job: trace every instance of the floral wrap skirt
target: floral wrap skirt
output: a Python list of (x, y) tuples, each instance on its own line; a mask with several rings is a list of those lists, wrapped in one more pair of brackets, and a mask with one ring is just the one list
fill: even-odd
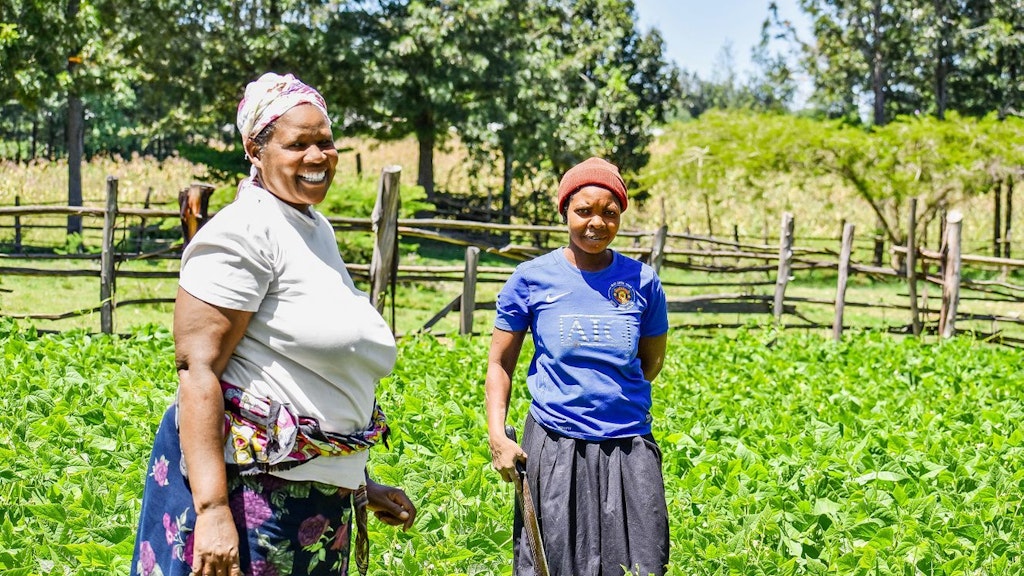
[[(241, 569), (246, 576), (325, 575), (347, 575), (353, 527), (353, 494), (323, 483), (290, 481), (268, 474), (240, 475), (228, 466), (229, 504), (239, 533)], [(191, 570), (195, 517), (190, 483), (182, 473), (183, 458), (176, 424), (176, 406), (172, 406), (165, 414), (157, 432), (146, 478), (131, 570), (132, 576), (188, 576)]]

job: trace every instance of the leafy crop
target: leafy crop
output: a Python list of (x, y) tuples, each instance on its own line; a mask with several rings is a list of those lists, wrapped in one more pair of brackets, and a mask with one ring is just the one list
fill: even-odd
[[(1024, 354), (963, 339), (933, 343), (872, 333), (851, 333), (839, 344), (815, 335), (752, 330), (706, 339), (673, 332), (665, 368), (655, 385), (655, 433), (662, 447), (672, 530), (671, 575), (777, 574), (952, 575), (1022, 573), (1024, 453)], [(170, 337), (165, 330), (147, 330), (126, 339), (77, 333), (46, 335), (5, 320), (0, 326), (0, 496), (0, 575), (127, 573), (145, 466), (154, 429), (175, 388)], [(371, 521), (372, 574), (510, 575), (512, 490), (491, 471), (482, 405), (487, 338), (438, 339), (424, 336), (402, 340), (396, 372), (381, 384), (380, 395), (394, 428), (390, 450), (374, 449), (371, 473), (380, 481), (402, 486), (420, 507), (416, 526), (408, 534)], [(528, 348), (517, 371), (510, 420), (519, 425), (528, 406), (523, 380)]]
[(665, 465), (673, 521), (675, 567), (685, 574), (1007, 574), (1021, 571), (1020, 543), (1024, 524), (1020, 509), (1024, 468), (1020, 466), (1024, 436), (1020, 391), (1024, 382), (1020, 353), (986, 347), (964, 339), (934, 345), (869, 333), (857, 335), (838, 345), (810, 336), (784, 336), (764, 346), (749, 332), (733, 340), (720, 339), (674, 347), (658, 391)]
[(59, 335), (40, 335), (9, 320), (0, 320), (0, 382), (4, 383), (0, 403), (0, 543), (0, 575), (127, 573), (145, 468), (158, 419), (174, 394), (173, 351), (167, 331), (140, 332), (131, 341), (73, 331)]

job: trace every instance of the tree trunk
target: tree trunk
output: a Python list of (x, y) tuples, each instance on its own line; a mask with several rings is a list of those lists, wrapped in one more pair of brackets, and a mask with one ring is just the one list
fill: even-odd
[(10, 119), (12, 126), (14, 146), (15, 147), (14, 156), (15, 162), (20, 164), (22, 160), (21, 123), (21, 115), (16, 108), (14, 114), (12, 114)]
[(1007, 179), (1006, 198), (1005, 221), (1003, 232), (1003, 252), (1002, 256), (1007, 259), (1011, 258), (1011, 224), (1013, 216), (1013, 192), (1014, 182), (1012, 176)]
[(948, 84), (947, 80), (949, 67), (947, 53), (950, 40), (950, 32), (946, 22), (946, 17), (943, 0), (935, 0), (934, 4), (938, 31), (935, 48), (936, 52), (935, 83), (936, 117), (944, 121), (948, 97)]
[[(68, 206), (83, 206), (83, 199), (81, 174), (84, 143), (84, 114), (82, 101), (80, 97), (69, 93), (68, 107), (67, 143), (68, 155)], [(67, 234), (82, 234), (82, 216), (70, 215), (67, 221)]]
[(512, 202), (512, 187), (513, 177), (514, 155), (513, 147), (511, 143), (504, 143), (502, 147), (503, 151), (503, 177), (502, 194), (501, 223), (506, 224), (511, 224)]
[(46, 157), (48, 161), (53, 161), (55, 157), (56, 139), (57, 138), (55, 125), (54, 114), (47, 114), (47, 148)]
[(874, 101), (874, 125), (881, 126), (886, 125), (885, 110), (885, 81), (884, 58), (882, 50), (882, 41), (880, 32), (882, 13), (882, 0), (875, 0), (873, 7), (873, 21), (871, 71), (871, 78)]
[(416, 122), (416, 131), (418, 142), (418, 169), (417, 184), (423, 187), (428, 201), (432, 201), (434, 197), (434, 178), (433, 151), (436, 143), (435, 126), (432, 118), (429, 113), (423, 113)]
[(39, 124), (38, 120), (38, 116), (34, 115), (33, 114), (31, 136), (30, 155), (30, 159), (34, 160), (37, 156), (37, 143), (39, 134), (38, 133)]
[[(68, 55), (67, 71), (71, 80), (68, 91), (68, 103), (66, 132), (68, 159), (68, 206), (83, 206), (81, 174), (84, 143), (84, 114), (83, 103), (75, 81), (75, 70), (80, 60), (76, 49), (73, 53)], [(69, 215), (67, 221), (67, 234), (82, 234), (82, 221), (81, 216)], [(69, 24), (76, 20), (79, 8), (79, 0), (69, 0), (66, 15)]]

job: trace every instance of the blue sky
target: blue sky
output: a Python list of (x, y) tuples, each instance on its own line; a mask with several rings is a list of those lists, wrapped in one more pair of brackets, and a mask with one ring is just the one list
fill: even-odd
[[(761, 26), (768, 13), (769, 0), (635, 0), (640, 28), (645, 31), (653, 27), (660, 30), (665, 41), (668, 59), (674, 60), (679, 67), (697, 73), (703, 80), (712, 80), (723, 63), (721, 56), (726, 45), (731, 45), (734, 70), (742, 79), (753, 69), (750, 60), (751, 49), (760, 41)], [(779, 14), (782, 19), (789, 19), (795, 23), (801, 36), (805, 37), (809, 26), (807, 17), (800, 11), (796, 0), (777, 0)]]

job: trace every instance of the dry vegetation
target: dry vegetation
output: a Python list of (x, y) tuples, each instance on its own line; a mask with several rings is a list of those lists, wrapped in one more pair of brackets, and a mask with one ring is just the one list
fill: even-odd
[[(176, 202), (178, 190), (188, 186), (189, 182), (206, 179), (207, 175), (204, 167), (195, 165), (179, 157), (172, 157), (160, 162), (147, 157), (136, 156), (128, 159), (101, 157), (94, 158), (82, 166), (82, 187), (85, 204), (103, 206), (106, 187), (106, 179), (110, 176), (117, 177), (119, 198), (126, 203), (142, 202), (151, 188), (151, 200), (154, 205), (163, 203)], [(13, 206), (15, 197), (19, 197), (22, 205), (37, 204), (66, 204), (68, 183), (68, 166), (65, 158), (54, 161), (36, 161), (26, 164), (8, 162), (0, 163), (0, 206)]]
[[(341, 155), (339, 166), (339, 177), (344, 178), (354, 174), (356, 165), (356, 154), (360, 156), (364, 176), (379, 174), (384, 167), (394, 165), (402, 166), (403, 172), (403, 186), (414, 185), (417, 177), (418, 145), (415, 139), (409, 138), (393, 142), (385, 142), (355, 138), (343, 138), (337, 142)], [(469, 189), (473, 180), (468, 168), (469, 164), (466, 152), (456, 141), (434, 153), (435, 185), (439, 190), (464, 191)], [(500, 186), (500, 173), (487, 175), (482, 179), (492, 185)]]
[[(834, 239), (837, 249), (844, 222), (855, 223), (857, 238), (865, 242), (875, 234), (875, 217), (868, 205), (847, 186), (825, 179), (812, 186), (801, 187), (784, 175), (766, 175), (760, 180), (765, 192), (749, 189), (740, 174), (733, 174), (729, 192), (678, 190), (662, 185), (654, 185), (646, 202), (632, 204), (623, 225), (631, 229), (653, 230), (665, 222), (672, 232), (731, 237), (735, 229), (746, 242), (777, 243), (782, 214), (787, 211), (795, 215), (797, 238)], [(364, 176), (379, 173), (384, 166), (396, 164), (404, 167), (403, 186), (415, 184), (417, 160), (417, 144), (413, 139), (385, 143), (343, 138), (338, 144), (343, 150), (339, 176), (344, 177), (354, 174), (356, 153), (360, 154)], [(463, 192), (475, 188), (475, 194), (485, 194), (489, 185), (495, 191), (500, 184), (500, 173), (494, 172), (474, 179), (469, 172), (467, 158), (456, 142), (448, 149), (434, 154), (437, 189)], [(977, 195), (958, 199), (947, 208), (963, 211), (965, 240), (971, 252), (988, 254), (990, 249), (992, 210), (991, 195)], [(924, 231), (922, 244), (937, 248), (940, 240), (938, 219), (933, 219)], [(1024, 210), (1017, 209), (1011, 229), (1024, 231)], [(652, 148), (652, 155), (666, 154), (665, 144), (656, 140)], [(905, 219), (905, 207), (896, 207), (902, 229)], [(554, 179), (549, 184), (554, 196)]]
[[(735, 175), (731, 193), (695, 190), (678, 190), (654, 184), (649, 199), (630, 208), (625, 224), (628, 229), (654, 229), (663, 222), (668, 223), (671, 231), (731, 237), (735, 229), (744, 240), (775, 242), (782, 212), (795, 213), (798, 238), (840, 238), (843, 222), (855, 223), (859, 239), (874, 235), (874, 216), (864, 202), (850, 188), (824, 180), (813, 188), (795, 186), (786, 176), (765, 177), (763, 186), (768, 192), (753, 191), (743, 184), (739, 175)], [(176, 202), (178, 191), (193, 181), (207, 179), (206, 169), (174, 156), (161, 162), (139, 157), (127, 159), (98, 157), (83, 166), (83, 195), (87, 205), (102, 206), (107, 176), (118, 177), (119, 198), (124, 205), (141, 203), (149, 191), (153, 205)], [(65, 204), (68, 176), (66, 160), (24, 164), (0, 163), (0, 206), (11, 206), (19, 196), (21, 204)], [(388, 143), (346, 137), (337, 142), (341, 151), (338, 179), (355, 177), (358, 154), (363, 176), (372, 178), (388, 165), (403, 166), (403, 186), (414, 186), (417, 173), (417, 142), (411, 138)], [(483, 194), (500, 186), (500, 173), (471, 175), (466, 152), (456, 142), (434, 154), (437, 189)], [(987, 252), (992, 215), (991, 196), (983, 195), (959, 200), (952, 206), (965, 214), (964, 229), (972, 252)], [(925, 232), (924, 244), (938, 244), (938, 222), (934, 221)], [(1017, 210), (1012, 229), (1024, 231), (1024, 210)], [(662, 144), (655, 141), (652, 154), (667, 153)]]
[[(816, 189), (798, 189), (783, 177), (774, 177), (765, 195), (743, 191), (737, 175), (735, 192), (708, 199), (698, 191), (673, 190), (653, 185), (649, 201), (632, 204), (624, 222), (626, 229), (652, 230), (664, 221), (672, 232), (708, 233), (708, 221), (715, 235), (731, 238), (735, 226), (743, 242), (776, 244), (781, 213), (795, 213), (797, 245), (806, 246), (812, 237), (827, 239), (816, 244), (838, 251), (842, 221), (856, 223), (859, 249), (869, 254), (874, 218), (863, 202), (847, 189), (826, 182)], [(193, 181), (207, 179), (206, 169), (176, 157), (160, 162), (146, 158), (117, 159), (97, 158), (83, 167), (83, 195), (87, 205), (102, 206), (107, 176), (118, 177), (120, 202), (124, 205), (139, 205), (150, 192), (152, 205), (169, 204), (176, 207), (177, 192)], [(97, 305), (96, 278), (9, 277), (0, 280), (0, 287), (16, 290), (0, 294), (0, 309), (9, 314), (50, 312), (55, 313)], [(66, 204), (67, 172), (66, 160), (50, 163), (0, 164), (0, 206), (11, 206), (16, 195), (22, 204)], [(374, 180), (386, 165), (403, 166), (403, 189), (416, 185), (417, 145), (413, 138), (390, 143), (340, 139), (339, 182), (355, 177), (358, 156), (364, 179)], [(455, 146), (434, 155), (438, 189), (462, 192), (475, 187), (479, 195), (487, 177), (470, 175), (466, 154)], [(952, 206), (965, 212), (964, 229), (968, 253), (990, 253), (991, 198), (982, 196)], [(418, 328), (458, 291), (458, 285), (433, 285), (406, 288), (415, 304), (408, 311), (409, 319), (400, 327), (403, 332)], [(173, 297), (174, 281), (127, 279), (118, 281), (118, 299)], [(852, 279), (850, 299), (903, 302), (902, 287), (877, 285), (866, 277)], [(164, 323), (170, 309), (169, 305), (124, 308), (118, 311), (118, 325), (122, 328), (149, 322)], [(824, 299), (834, 295), (834, 282), (826, 278), (806, 286), (803, 279), (791, 287), (794, 297), (807, 290)], [(72, 327), (96, 328), (96, 314), (48, 324), (57, 329)], [(924, 244), (935, 249), (938, 244), (938, 222), (929, 227)], [(10, 217), (0, 218), (0, 242), (10, 243)], [(55, 216), (46, 220), (59, 228), (48, 233), (62, 235), (63, 217)], [(137, 264), (170, 270), (175, 267), (172, 261)], [(46, 266), (87, 267), (92, 264), (48, 262)], [(1013, 228), (1024, 230), (1020, 209)], [(656, 143), (653, 154), (665, 153)], [(929, 299), (937, 295), (934, 289), (928, 291)], [(481, 311), (481, 322), (489, 321)], [(99, 226), (94, 219), (86, 225)], [(823, 310), (823, 322), (830, 312)]]

